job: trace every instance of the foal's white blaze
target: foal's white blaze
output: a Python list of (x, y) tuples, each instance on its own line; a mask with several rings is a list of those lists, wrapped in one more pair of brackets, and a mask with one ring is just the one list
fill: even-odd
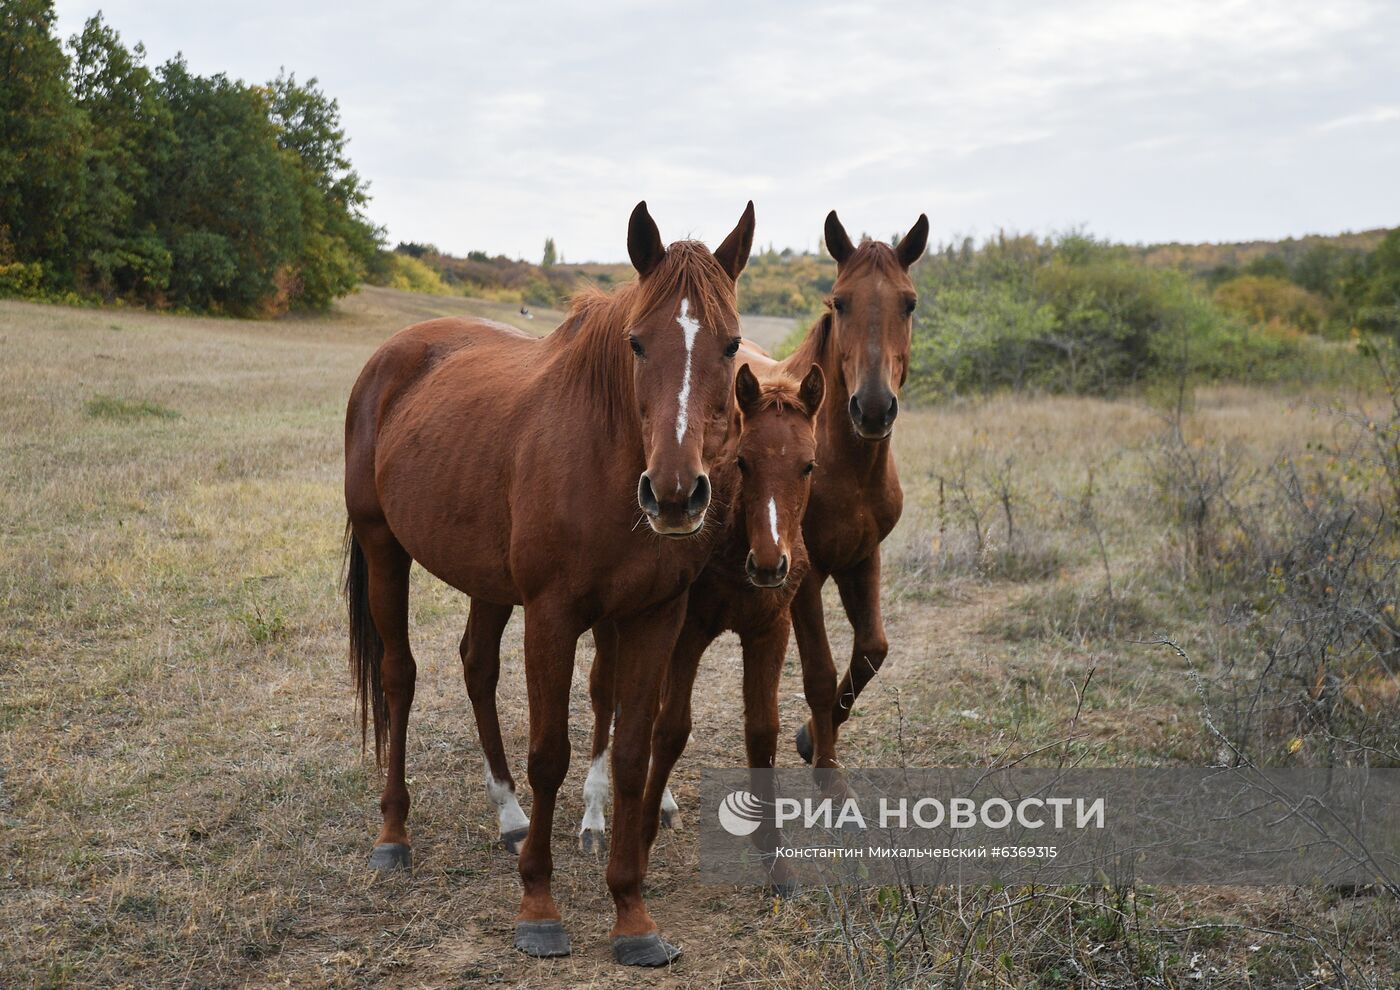
[(775, 546), (780, 548), (780, 540), (778, 526), (778, 518), (775, 497), (771, 497), (768, 506), (768, 511), (771, 534), (773, 538)]
[(677, 321), (683, 332), (686, 351), (686, 357), (682, 384), (678, 394), (678, 413), (676, 423), (676, 440), (678, 444), (682, 442), (688, 426), (688, 407), (691, 385), (693, 345), (700, 328), (699, 322), (689, 316), (689, 301), (683, 297)]
[(585, 809), (580, 830), (580, 836), (589, 831), (601, 833), (606, 829), (604, 810), (608, 801), (610, 788), (608, 754), (607, 749), (592, 761), (584, 786)]
[(529, 821), (520, 806), (514, 791), (510, 786), (494, 777), (488, 761), (486, 765), (486, 780), (488, 795), (497, 808), (500, 833), (502, 836), (528, 827)]

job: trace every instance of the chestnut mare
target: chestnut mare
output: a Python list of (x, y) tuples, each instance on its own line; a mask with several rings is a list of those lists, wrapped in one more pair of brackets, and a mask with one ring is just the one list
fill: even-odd
[(404, 750), (416, 670), (407, 630), (409, 573), (413, 561), (490, 608), (491, 623), (469, 623), (463, 651), (471, 689), (471, 650), (484, 633), (499, 641), (494, 618), (523, 603), (525, 671), (529, 703), (529, 774), (535, 810), (518, 863), (524, 889), (514, 944), (533, 956), (563, 955), (571, 951), (551, 890), (551, 833), (557, 794), (569, 761), (567, 718), (576, 640), (588, 628), (607, 622), (616, 632), (620, 692), (616, 750), (615, 836), (606, 877), (617, 908), (612, 951), (621, 963), (668, 964), (679, 951), (661, 939), (642, 899), (641, 801), (645, 785), (662, 663), (671, 654), (684, 617), (687, 590), (709, 558), (710, 539), (658, 539), (700, 533), (712, 508), (708, 470), (726, 441), (739, 328), (733, 287), (750, 254), (754, 225), (752, 204), (714, 255), (697, 242), (678, 242), (666, 248), (643, 202), (630, 217), (627, 247), (639, 279), (609, 297), (592, 291), (576, 301), (560, 330), (540, 340), (483, 320), (441, 319), (409, 327), (388, 340), (367, 363), (351, 393), (346, 424), (347, 579), (352, 667), (360, 693), (362, 726), (372, 712), (377, 758), (388, 748), (382, 826), (369, 862), (378, 870), (410, 866)]
[[(733, 461), (741, 477), (734, 509), (709, 564), (691, 588), (684, 623), (666, 673), (662, 703), (653, 734), (652, 762), (643, 809), (644, 865), (660, 823), (672, 825), (675, 807), (667, 788), (668, 777), (691, 735), (691, 693), (703, 651), (725, 630), (738, 632), (743, 654), (744, 739), (750, 767), (773, 767), (778, 735), (778, 687), (790, 630), (788, 608), (809, 567), (801, 531), (817, 454), (816, 421), (826, 391), (821, 368), (813, 364), (800, 384), (782, 373), (769, 375), (761, 383), (746, 365), (740, 368), (735, 385), (741, 423)], [(602, 809), (607, 793), (607, 748), (614, 711), (615, 639), (599, 635), (590, 686), (595, 721), (593, 760), (585, 787), (585, 814), (579, 840), (584, 851), (603, 848), (605, 826)]]

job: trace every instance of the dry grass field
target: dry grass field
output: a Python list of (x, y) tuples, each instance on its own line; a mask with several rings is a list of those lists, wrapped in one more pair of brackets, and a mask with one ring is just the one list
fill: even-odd
[[(687, 954), (671, 972), (628, 973), (609, 961), (611, 910), (601, 866), (574, 846), (587, 748), (586, 649), (575, 677), (574, 759), (556, 832), (557, 892), (577, 953), (564, 961), (528, 961), (509, 948), (519, 890), (512, 860), (494, 844), (495, 826), (456, 650), (466, 611), (460, 596), (417, 571), (412, 624), (420, 673), (408, 754), (417, 868), (412, 878), (373, 879), (363, 867), (378, 819), (376, 773), (359, 749), (338, 586), (342, 529), (341, 422), (348, 386), (375, 345), (399, 326), (430, 315), (482, 311), (478, 302), (371, 290), (347, 299), (329, 317), (250, 322), (0, 303), (0, 987), (895, 986), (917, 971), (920, 986), (1394, 986), (1400, 963), (1394, 902), (1294, 889), (979, 890), (919, 892), (929, 924), (914, 946), (892, 946), (898, 922), (879, 890), (853, 904), (821, 890), (778, 905), (749, 890), (698, 885), (693, 830), (663, 834), (647, 888), (654, 917)], [(1092, 765), (1200, 764), (1214, 754), (1185, 665), (1171, 650), (1137, 643), (1166, 633), (1203, 662), (1244, 647), (1186, 578), (1185, 550), (1153, 487), (1163, 415), (1144, 399), (999, 398), (910, 412), (895, 431), (908, 508), (888, 546), (884, 579), (891, 656), (844, 731), (842, 756), (853, 765), (978, 765), (1060, 746)], [(1246, 473), (1334, 434), (1326, 396), (1219, 387), (1198, 391), (1186, 422), (1194, 444), (1231, 450)], [(694, 807), (698, 766), (729, 766), (740, 747), (737, 643), (724, 638), (706, 658), (697, 689), (697, 734), (678, 771), (681, 807)], [(507, 742), (522, 780), (526, 725), (518, 615), (507, 632), (501, 706)], [(785, 677), (781, 697), (785, 740), (806, 716), (798, 677)], [(850, 648), (844, 620), (831, 622), (838, 656)]]

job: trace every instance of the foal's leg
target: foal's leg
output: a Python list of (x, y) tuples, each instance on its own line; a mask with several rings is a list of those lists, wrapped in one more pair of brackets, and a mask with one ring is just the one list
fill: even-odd
[[(774, 768), (779, 727), (778, 691), (790, 630), (789, 616), (784, 613), (770, 624), (739, 630), (744, 659), (743, 682), (745, 744), (751, 773), (750, 791), (767, 807), (771, 807), (775, 799), (771, 770)], [(776, 859), (775, 852), (780, 837), (776, 829), (766, 818), (753, 837), (754, 844), (765, 856), (773, 889), (782, 896), (789, 896), (797, 890), (786, 862)]]
[(657, 695), (662, 672), (674, 649), (685, 614), (686, 596), (682, 596), (639, 617), (619, 622), (617, 685), (619, 701), (612, 758), (614, 782), (614, 830), (606, 878), (617, 909), (617, 920), (612, 932), (614, 959), (628, 965), (655, 966), (670, 964), (681, 951), (660, 937), (642, 898), (643, 853), (642, 840), (644, 822), (642, 802), (650, 760)]
[(590, 766), (584, 785), (585, 808), (579, 832), (580, 847), (583, 852), (601, 855), (606, 846), (606, 829), (605, 810), (610, 793), (608, 750), (615, 703), (614, 691), (617, 659), (617, 630), (614, 623), (605, 620), (593, 628), (595, 654), (590, 673), (590, 700), (594, 718), (594, 727)]
[(514, 607), (473, 600), (460, 648), (466, 686), (474, 710), (479, 739), (484, 753), (487, 793), (497, 810), (500, 839), (508, 852), (517, 854), (527, 832), (528, 820), (518, 802), (515, 785), (506, 756), (499, 721), (496, 696), (500, 667), (500, 641)]
[(812, 569), (799, 587), (790, 609), (803, 672), (804, 694), (812, 714), (809, 722), (799, 730), (796, 740), (797, 749), (804, 760), (818, 768), (830, 768), (838, 766), (835, 754), (835, 731), (831, 715), (836, 697), (836, 670), (826, 633), (821, 591), (827, 576)]
[(389, 740), (385, 784), (381, 798), (382, 826), (369, 860), (371, 868), (382, 872), (411, 867), (411, 846), (406, 821), (411, 801), (405, 781), (405, 756), (407, 727), (416, 681), (416, 665), (410, 649), (408, 634), (408, 601), (411, 558), (382, 522), (355, 527), (355, 535), (367, 560), (368, 594), (371, 617), (384, 645), (379, 674), (386, 703)]
[(832, 715), (833, 728), (838, 729), (848, 718), (856, 698), (880, 668), (888, 654), (888, 643), (883, 623), (880, 601), (880, 559), (878, 547), (872, 556), (850, 569), (834, 575), (845, 611), (853, 628), (853, 646), (850, 665), (841, 682)]
[(583, 629), (578, 627), (567, 610), (542, 603), (525, 606), (525, 668), (529, 705), (529, 739), (528, 775), (533, 795), (533, 812), (518, 863), (524, 891), (516, 926), (515, 947), (532, 956), (543, 957), (569, 955), (570, 946), (551, 892), (552, 861), (551, 836), (558, 791), (567, 772), (570, 750), (568, 736), (569, 697), (576, 642)]
[(649, 863), (649, 856), (660, 826), (668, 825), (666, 807), (668, 797), (674, 803), (668, 783), (671, 772), (687, 744), (692, 728), (692, 691), (699, 664), (704, 652), (715, 637), (700, 628), (692, 616), (688, 616), (675, 645), (669, 666), (664, 673), (661, 702), (653, 730), (651, 760), (642, 809), (642, 872), (645, 877)]

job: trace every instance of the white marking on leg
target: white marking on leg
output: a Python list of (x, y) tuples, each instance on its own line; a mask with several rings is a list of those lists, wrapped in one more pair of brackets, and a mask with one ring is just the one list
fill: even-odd
[(780, 549), (780, 540), (778, 526), (778, 516), (775, 498), (771, 497), (768, 506), (768, 511), (771, 534), (774, 541), (775, 547)]
[(488, 795), (498, 811), (499, 829), (502, 836), (528, 827), (529, 821), (520, 806), (514, 790), (507, 784), (495, 778), (487, 761), (486, 770), (486, 780)]
[(580, 835), (588, 831), (603, 832), (606, 827), (604, 810), (608, 802), (610, 788), (608, 750), (606, 750), (592, 761), (584, 786), (585, 809), (580, 830)]
[(664, 790), (661, 801), (661, 811), (666, 814), (671, 814), (679, 810), (678, 805), (668, 785)]
[(682, 386), (678, 394), (678, 413), (676, 423), (676, 440), (678, 444), (682, 442), (688, 426), (688, 407), (691, 385), (693, 345), (700, 328), (699, 322), (689, 316), (689, 300), (683, 297), (677, 321), (683, 331), (686, 350), (686, 356)]

